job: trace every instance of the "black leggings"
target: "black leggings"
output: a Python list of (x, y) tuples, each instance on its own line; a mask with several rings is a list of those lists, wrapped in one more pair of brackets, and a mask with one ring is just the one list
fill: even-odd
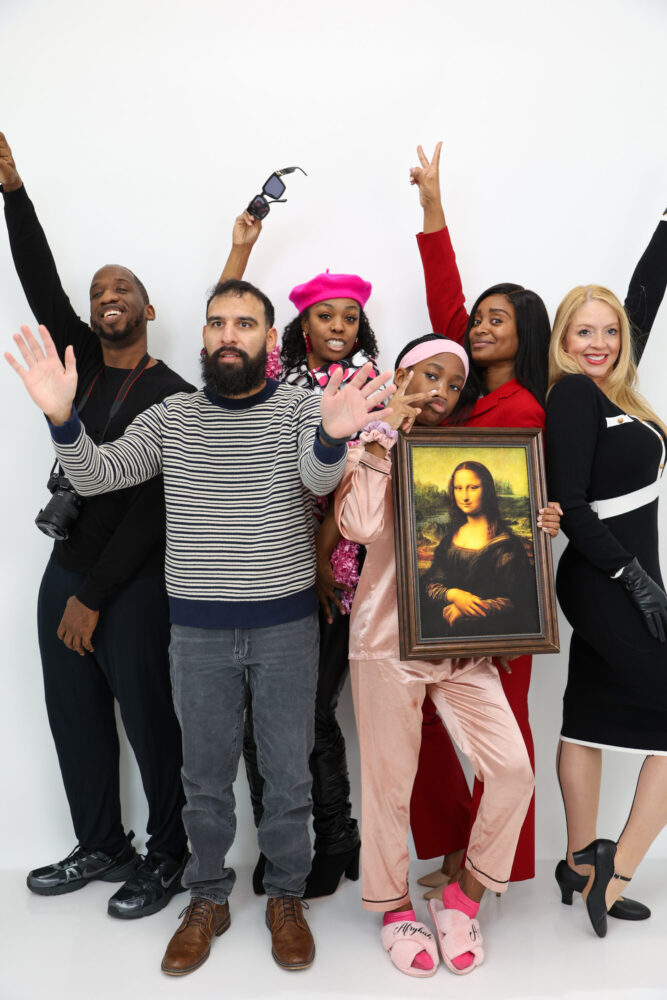
[[(340, 854), (353, 849), (359, 842), (358, 822), (351, 817), (350, 788), (344, 738), (335, 715), (338, 699), (348, 673), (349, 615), (343, 615), (333, 606), (333, 621), (330, 625), (320, 611), (320, 653), (315, 718), (315, 741), (309, 764), (312, 775), (313, 821), (315, 836), (315, 850), (325, 854)], [(243, 751), (252, 804), (255, 826), (259, 825), (262, 814), (263, 779), (257, 765), (257, 752), (253, 734), (252, 710), (249, 698), (246, 710)]]
[(91, 641), (95, 651), (81, 656), (67, 648), (56, 633), (68, 598), (77, 592), (85, 576), (62, 568), (52, 559), (46, 567), (38, 598), (38, 628), (47, 710), (78, 843), (87, 849), (116, 853), (127, 842), (121, 819), (119, 784), (119, 744), (114, 707), (117, 698), (125, 730), (135, 755), (149, 806), (147, 848), (181, 857), (187, 844), (181, 816), (184, 799), (180, 774), (182, 758), (180, 729), (173, 709), (168, 658), (169, 629), (168, 606), (163, 577), (134, 579), (104, 604)]

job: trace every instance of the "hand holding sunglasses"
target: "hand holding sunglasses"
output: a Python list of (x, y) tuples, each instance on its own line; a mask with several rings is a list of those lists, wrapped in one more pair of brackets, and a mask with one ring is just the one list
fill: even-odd
[(282, 196), (286, 189), (285, 185), (280, 177), (298, 170), (307, 175), (303, 169), (297, 166), (292, 166), (274, 172), (263, 185), (262, 192), (252, 199), (247, 208), (248, 213), (260, 220), (264, 219), (270, 211), (270, 204), (287, 202)]

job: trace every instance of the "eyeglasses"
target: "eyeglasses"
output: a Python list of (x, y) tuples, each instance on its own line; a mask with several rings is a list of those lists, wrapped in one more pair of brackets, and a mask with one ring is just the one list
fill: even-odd
[(298, 166), (294, 166), (275, 171), (268, 179), (263, 186), (262, 193), (253, 198), (247, 208), (248, 213), (260, 220), (264, 219), (270, 211), (270, 204), (279, 202), (283, 203), (287, 201), (282, 196), (286, 189), (285, 185), (281, 179), (282, 176), (298, 170), (307, 175), (303, 169)]

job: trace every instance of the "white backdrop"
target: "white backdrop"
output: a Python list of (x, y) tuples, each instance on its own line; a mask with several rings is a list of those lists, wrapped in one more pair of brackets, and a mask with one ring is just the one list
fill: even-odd
[[(153, 353), (196, 382), (205, 292), (216, 279), (227, 255), (233, 219), (275, 168), (299, 163), (310, 175), (288, 178), (288, 204), (273, 208), (247, 274), (276, 302), (279, 328), (293, 315), (286, 296), (291, 287), (324, 269), (360, 272), (375, 286), (368, 310), (388, 367), (402, 342), (429, 330), (415, 232), (421, 227), (418, 200), (407, 179), (418, 141), (430, 152), (437, 138), (445, 139), (442, 173), (447, 214), (470, 303), (480, 289), (500, 280), (518, 281), (541, 292), (551, 313), (570, 286), (593, 280), (621, 294), (665, 204), (665, 121), (667, 10), (663, 0), (458, 1), (452, 0), (343, 0), (327, 5), (297, 0), (192, 0), (187, 6), (172, 0), (1, 0), (0, 9), (1, 122), (51, 243), (64, 284), (76, 308), (87, 317), (89, 279), (104, 262), (124, 263), (142, 276), (158, 313), (149, 339)], [(50, 545), (31, 522), (43, 502), (51, 452), (43, 420), (8, 367), (1, 375), (0, 424), (3, 428), (2, 687), (0, 742), (3, 815), (0, 839), (2, 866), (32, 867), (60, 858), (74, 845), (70, 821), (45, 712), (35, 626), (35, 597)], [(531, 705), (537, 753), (538, 857), (562, 856), (565, 823), (553, 767), (566, 665), (564, 653), (535, 660)], [(617, 836), (630, 804), (640, 757), (606, 754), (600, 835)], [(32, 321), (11, 262), (4, 227), (0, 226), (0, 326), (6, 350), (19, 323)], [(666, 417), (667, 305), (661, 312), (641, 368), (643, 391)], [(143, 836), (146, 812), (136, 768), (123, 748), (124, 820)], [(256, 850), (243, 778), (238, 782), (239, 832), (232, 858), (250, 862)], [(358, 815), (358, 752), (348, 691), (340, 708), (346, 732)], [(652, 853), (667, 856), (667, 835), (663, 833)], [(567, 650), (569, 631), (562, 623), (562, 647)]]

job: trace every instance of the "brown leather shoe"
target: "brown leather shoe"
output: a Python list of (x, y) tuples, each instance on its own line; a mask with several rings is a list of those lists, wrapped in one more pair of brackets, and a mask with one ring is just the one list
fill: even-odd
[(229, 903), (217, 904), (205, 898), (195, 897), (180, 915), (184, 919), (170, 941), (161, 964), (162, 971), (169, 975), (178, 976), (192, 972), (204, 963), (209, 956), (211, 939), (213, 935), (219, 936), (230, 927)]
[(307, 968), (312, 965), (315, 955), (315, 947), (312, 935), (302, 912), (303, 906), (301, 899), (292, 895), (268, 898), (266, 913), (266, 923), (272, 934), (272, 955), (277, 964), (287, 970), (299, 970)]

